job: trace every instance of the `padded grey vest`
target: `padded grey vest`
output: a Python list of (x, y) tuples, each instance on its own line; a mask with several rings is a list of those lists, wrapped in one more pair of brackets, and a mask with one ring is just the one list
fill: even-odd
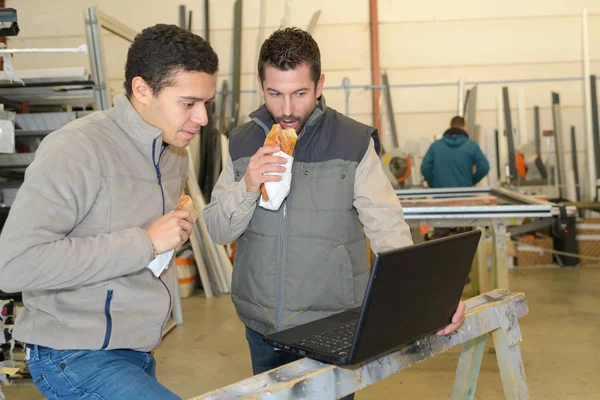
[[(378, 154), (379, 142), (376, 130), (353, 120), (325, 106), (322, 100), (306, 123), (295, 150), (290, 194), (277, 212), (257, 207), (249, 226), (238, 240), (232, 285), (232, 298), (241, 321), (251, 329), (266, 334), (285, 329), (359, 306), (363, 298), (368, 278), (366, 245), (362, 228), (353, 204), (355, 172), (373, 137)], [(236, 181), (243, 178), (250, 158), (261, 147), (274, 121), (264, 105), (249, 116), (253, 119), (232, 132), (229, 143)]]

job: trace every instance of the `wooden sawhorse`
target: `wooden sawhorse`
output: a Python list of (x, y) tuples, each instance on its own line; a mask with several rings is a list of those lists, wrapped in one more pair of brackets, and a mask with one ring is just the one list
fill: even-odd
[(524, 293), (512, 293), (502, 290), (494, 290), (467, 300), (467, 309), (464, 324), (453, 334), (440, 337), (433, 335), (424, 337), (395, 352), (365, 364), (360, 365), (355, 369), (341, 368), (305, 358), (270, 371), (252, 377), (194, 398), (198, 400), (263, 399), (337, 399), (371, 385), (423, 360), (442, 353), (458, 345), (462, 345), (451, 400), (473, 399), (483, 355), (486, 337), (490, 332), (493, 338), (501, 376), (502, 383), (506, 399), (529, 399), (529, 395), (519, 345), (522, 339), (518, 319), (529, 312)]

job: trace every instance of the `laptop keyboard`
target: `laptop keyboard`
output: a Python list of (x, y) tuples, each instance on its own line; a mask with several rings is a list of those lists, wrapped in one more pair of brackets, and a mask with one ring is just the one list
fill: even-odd
[(343, 356), (348, 355), (348, 351), (352, 344), (356, 328), (357, 320), (355, 320), (329, 331), (319, 333), (313, 336), (299, 342), (299, 345), (308, 348), (316, 350), (321, 352)]

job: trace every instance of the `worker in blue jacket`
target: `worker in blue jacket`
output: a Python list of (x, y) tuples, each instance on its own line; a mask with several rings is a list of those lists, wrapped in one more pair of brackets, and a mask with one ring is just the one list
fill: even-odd
[(451, 121), (450, 128), (444, 133), (442, 138), (434, 142), (427, 151), (421, 166), (421, 172), (429, 187), (433, 188), (454, 187), (469, 187), (475, 185), (485, 177), (489, 171), (489, 162), (476, 142), (469, 139), (465, 120), (459, 116), (455, 116)]

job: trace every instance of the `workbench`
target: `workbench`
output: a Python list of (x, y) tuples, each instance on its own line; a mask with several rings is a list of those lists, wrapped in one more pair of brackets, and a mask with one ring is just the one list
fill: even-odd
[[(444, 188), (434, 189), (428, 188), (396, 190), (396, 194), (402, 203), (405, 219), (412, 228), (421, 227), (473, 227), (491, 235), (492, 258), (491, 269), (488, 270), (486, 243), (483, 234), (476, 256), (477, 293), (483, 293), (495, 288), (509, 289), (508, 275), (507, 228), (522, 225), (525, 219), (543, 222), (538, 226), (549, 226), (560, 214), (559, 205), (540, 198), (525, 195), (503, 188), (473, 187), (471, 188)], [(572, 206), (567, 206), (566, 211), (568, 216), (574, 216), (578, 210)]]

